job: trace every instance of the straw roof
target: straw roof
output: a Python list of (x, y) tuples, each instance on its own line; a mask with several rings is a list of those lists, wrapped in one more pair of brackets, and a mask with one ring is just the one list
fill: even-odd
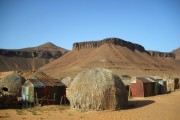
[(115, 74), (114, 74), (109, 70), (102, 68), (93, 68), (83, 71), (76, 76), (72, 82), (69, 88), (69, 99), (71, 104), (71, 108), (79, 109), (84, 110), (98, 110), (117, 109), (124, 108), (126, 107), (128, 102), (127, 93), (125, 86), (119, 77)]
[(8, 92), (15, 94), (19, 96), (21, 95), (21, 90), (22, 86), (25, 82), (26, 80), (21, 76), (15, 73), (11, 73), (13, 74), (8, 75), (5, 77), (1, 79), (0, 80), (0, 89), (2, 90), (4, 87), (8, 89)]

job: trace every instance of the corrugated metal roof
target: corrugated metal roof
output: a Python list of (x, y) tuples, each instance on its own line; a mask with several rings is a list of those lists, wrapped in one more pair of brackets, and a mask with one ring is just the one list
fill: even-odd
[(159, 76), (150, 76), (150, 78), (157, 80), (164, 80)]
[(149, 78), (145, 78), (151, 82), (157, 82), (153, 79), (148, 77)]
[(133, 81), (131, 79), (129, 80), (122, 80), (122, 82), (126, 85), (131, 85), (129, 84)]
[(136, 83), (136, 79), (130, 82), (131, 83)]
[(55, 79), (52, 81), (55, 86), (65, 86), (65, 84), (60, 81), (56, 79)]
[[(52, 86), (65, 86), (63, 83), (57, 80), (44, 80), (40, 79), (42, 80), (38, 79), (28, 79), (32, 84), (34, 87), (39, 87)], [(24, 86), (25, 86), (25, 85), (24, 84)]]
[(50, 82), (46, 80), (36, 79), (40, 81), (38, 82), (40, 82), (45, 86), (52, 86), (54, 85), (50, 83)]
[(138, 77), (135, 79), (139, 80), (144, 83), (147, 83), (152, 82), (143, 77)]
[[(26, 82), (21, 86), (29, 86), (30, 84), (28, 80), (26, 80)], [(31, 83), (31, 85), (32, 85), (32, 84)]]
[(28, 79), (32, 84), (34, 87), (44, 87), (46, 86), (37, 79)]

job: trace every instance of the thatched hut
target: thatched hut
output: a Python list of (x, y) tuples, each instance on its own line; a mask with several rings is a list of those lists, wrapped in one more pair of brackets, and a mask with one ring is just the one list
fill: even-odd
[(71, 107), (72, 108), (84, 110), (99, 110), (118, 109), (124, 108), (127, 106), (128, 102), (128, 95), (124, 84), (121, 80), (117, 75), (113, 73), (109, 70), (102, 68), (92, 68), (84, 71), (83, 71), (76, 76), (72, 82), (69, 88), (69, 95)]
[(15, 73), (11, 73), (13, 74), (8, 75), (5, 77), (1, 79), (0, 80), (0, 89), (4, 91), (6, 91), (10, 93), (15, 94), (15, 95), (20, 97), (21, 95), (21, 90), (22, 86), (25, 82), (26, 81), (22, 76)]

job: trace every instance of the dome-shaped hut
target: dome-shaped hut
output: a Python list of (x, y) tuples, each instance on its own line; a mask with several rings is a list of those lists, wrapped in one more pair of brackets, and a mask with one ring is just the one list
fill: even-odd
[(86, 110), (106, 110), (111, 109), (111, 110), (124, 108), (127, 106), (128, 102), (128, 95), (124, 84), (121, 80), (117, 75), (113, 73), (109, 70), (102, 68), (93, 68), (83, 71), (76, 76), (72, 82), (69, 88), (69, 98), (71, 106), (71, 108)]
[(22, 86), (25, 82), (26, 80), (21, 76), (15, 73), (11, 73), (13, 74), (8, 75), (1, 79), (0, 80), (0, 89), (4, 91), (8, 91), (10, 93), (16, 94), (17, 96), (21, 96), (21, 92)]

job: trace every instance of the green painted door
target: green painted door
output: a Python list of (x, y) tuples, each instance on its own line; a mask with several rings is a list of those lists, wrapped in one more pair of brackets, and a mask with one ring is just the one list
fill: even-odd
[(27, 101), (29, 101), (29, 87), (26, 87), (25, 92), (25, 96)]

